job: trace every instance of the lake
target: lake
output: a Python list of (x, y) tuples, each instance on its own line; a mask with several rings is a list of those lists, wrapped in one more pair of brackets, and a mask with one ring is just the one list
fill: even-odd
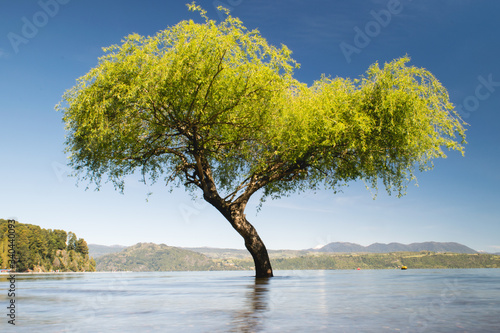
[(500, 332), (500, 269), (466, 269), (414, 270), (374, 270), (276, 271), (273, 279), (255, 279), (249, 271), (217, 272), (102, 273), (84, 273), (41, 275), (16, 275), (16, 327), (7, 323), (8, 283), (5, 275), (0, 277), (2, 288), (0, 299), (3, 311), (0, 327), (2, 332), (262, 332)]

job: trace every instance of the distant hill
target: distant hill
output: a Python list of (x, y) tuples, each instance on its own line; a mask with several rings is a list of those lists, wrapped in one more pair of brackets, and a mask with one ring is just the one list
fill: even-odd
[(214, 262), (205, 255), (191, 251), (169, 246), (162, 244), (159, 245), (151, 243), (138, 243), (119, 252), (104, 255), (96, 259), (97, 267), (97, 271), (187, 271), (210, 270), (214, 267)]
[(366, 248), (365, 247), (358, 244), (351, 243), (345, 242), (334, 242), (326, 245), (318, 249), (316, 249), (316, 251), (321, 252), (342, 252), (349, 253), (366, 252)]
[[(396, 243), (388, 244), (372, 244), (371, 248), (349, 243), (331, 243), (329, 249), (362, 249), (364, 253), (360, 252), (340, 253), (313, 251), (271, 250), (270, 255), (273, 267), (278, 270), (323, 269), (381, 269), (397, 268), (403, 265), (413, 268), (500, 268), (500, 256), (476, 253), (439, 253), (427, 250), (431, 246), (436, 249), (443, 249), (443, 244), (430, 242), (423, 247), (418, 244), (405, 245)], [(244, 250), (208, 248), (194, 248), (190, 250), (168, 246), (164, 244), (140, 243), (119, 252), (105, 255), (96, 259), (98, 271), (196, 271), (219, 270), (253, 270), (253, 262), (250, 256), (246, 254)], [(406, 249), (414, 246), (418, 251), (411, 251), (384, 253), (368, 253), (367, 248), (373, 251), (387, 249)], [(446, 249), (463, 250), (463, 245), (457, 247), (450, 244)]]
[(102, 256), (108, 254), (119, 252), (125, 249), (126, 247), (127, 246), (117, 245), (108, 246), (102, 245), (92, 244), (88, 244), (89, 253), (94, 259)]
[(250, 254), (247, 250), (237, 249), (220, 248), (200, 247), (195, 248), (181, 248), (183, 249), (195, 252), (200, 253), (210, 258), (215, 259), (233, 258), (244, 259), (251, 258)]
[(388, 243), (390, 244), (375, 243), (365, 247), (358, 244), (341, 242), (333, 242), (322, 247), (311, 251), (324, 252), (353, 253), (380, 253), (403, 252), (414, 252), (427, 251), (441, 253), (445, 252), (448, 253), (475, 254), (478, 252), (464, 245), (453, 242), (432, 242), (414, 243), (406, 245), (399, 243)]
[(271, 260), (275, 270), (294, 270), (325, 269), (329, 270), (334, 269), (389, 269), (400, 268), (405, 265), (410, 269), (425, 269), (480, 268), (500, 268), (500, 256), (489, 254), (438, 253), (426, 251), (420, 252), (403, 252), (381, 253), (364, 253), (360, 254), (350, 253), (328, 253), (314, 252), (308, 255), (294, 258)]
[[(189, 250), (203, 254), (210, 258), (215, 259), (235, 258), (238, 259), (247, 259), (252, 258), (250, 254), (247, 250), (237, 249), (218, 248), (202, 247), (197, 248), (183, 248)], [(288, 258), (301, 256), (306, 255), (311, 251), (308, 250), (268, 250), (268, 253), (271, 259), (278, 258)]]

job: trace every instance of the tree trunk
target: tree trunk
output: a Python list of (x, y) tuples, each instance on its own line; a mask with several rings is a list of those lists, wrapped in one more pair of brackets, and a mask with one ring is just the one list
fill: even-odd
[(255, 266), (256, 278), (266, 278), (274, 276), (267, 250), (264, 244), (253, 225), (248, 222), (244, 213), (244, 209), (245, 205), (231, 205), (227, 214), (223, 214), (233, 227), (244, 239), (246, 248), (249, 251), (253, 258)]
[(246, 248), (249, 251), (253, 258), (255, 266), (256, 278), (273, 277), (273, 272), (267, 250), (264, 244), (253, 225), (249, 223), (244, 214), (237, 214), (239, 215), (231, 224), (244, 239)]
[(215, 185), (212, 189), (204, 189), (204, 199), (215, 207), (230, 223), (233, 227), (243, 238), (245, 242), (245, 246), (252, 256), (255, 264), (256, 278), (265, 278), (272, 277), (273, 273), (268, 253), (264, 244), (253, 225), (249, 223), (245, 216), (244, 212), (248, 199), (239, 199), (232, 203), (227, 202), (220, 198), (215, 189)]

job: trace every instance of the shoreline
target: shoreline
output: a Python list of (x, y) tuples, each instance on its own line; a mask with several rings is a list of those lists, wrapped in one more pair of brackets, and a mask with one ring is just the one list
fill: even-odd
[(91, 274), (98, 273), (133, 273), (133, 271), (98, 271), (94, 272), (0, 272), (0, 276), (7, 275), (5, 276), (12, 275), (51, 275), (70, 274), (84, 274), (93, 273)]
[[(195, 271), (191, 270), (181, 271), (107, 271), (85, 272), (35, 272), (7, 273), (1, 272), (0, 277), (12, 275), (43, 275), (82, 274), (101, 274), (144, 273), (168, 273), (191, 272), (225, 272), (248, 271), (252, 271), (254, 270), (240, 269), (236, 270), (205, 270)], [(354, 270), (356, 271), (361, 270), (365, 271), (370, 270), (375, 270), (379, 271), (386, 270), (402, 270), (398, 267), (396, 268), (364, 268), (360, 269), (356, 268), (350, 269), (276, 269), (273, 271), (349, 271)], [(476, 269), (495, 270), (495, 269), (500, 270), (500, 268), (496, 267), (483, 267), (473, 268), (469, 267), (455, 268), (414, 268), (408, 267), (407, 271), (435, 270), (472, 270)]]

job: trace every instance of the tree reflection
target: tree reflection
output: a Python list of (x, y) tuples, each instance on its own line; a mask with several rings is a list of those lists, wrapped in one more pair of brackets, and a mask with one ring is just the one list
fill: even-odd
[(248, 289), (245, 295), (243, 309), (236, 312), (231, 332), (255, 333), (264, 331), (265, 321), (270, 311), (269, 302), (269, 286), (270, 278), (255, 278), (254, 283), (248, 285)]

